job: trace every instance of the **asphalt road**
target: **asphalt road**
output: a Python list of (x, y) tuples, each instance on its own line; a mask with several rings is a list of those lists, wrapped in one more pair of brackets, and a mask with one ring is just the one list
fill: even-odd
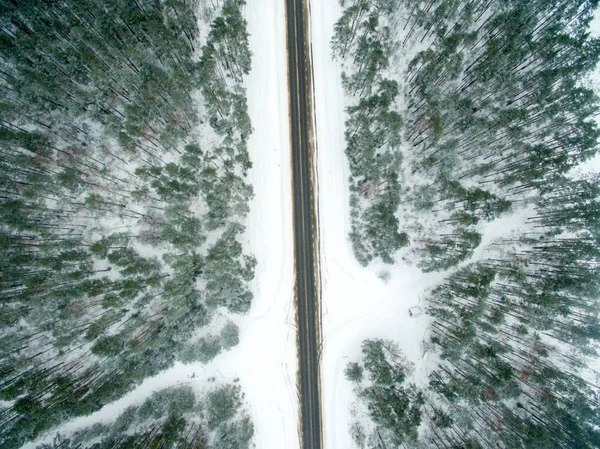
[(295, 284), (298, 336), (301, 433), (301, 444), (303, 449), (321, 449), (321, 421), (319, 367), (319, 291), (317, 284), (316, 241), (314, 237), (316, 229), (316, 219), (312, 185), (312, 154), (310, 122), (309, 74), (307, 46), (305, 31), (305, 9), (304, 0), (286, 0), (287, 16), (287, 39), (291, 130), (293, 201), (295, 268), (296, 280)]

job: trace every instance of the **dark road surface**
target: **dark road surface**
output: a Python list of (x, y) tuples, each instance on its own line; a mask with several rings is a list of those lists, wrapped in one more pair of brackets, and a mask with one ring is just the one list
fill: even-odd
[(296, 279), (295, 283), (297, 314), (298, 336), (301, 430), (302, 449), (321, 449), (321, 422), (319, 368), (319, 318), (316, 254), (316, 241), (314, 237), (316, 230), (315, 211), (312, 187), (312, 155), (310, 126), (309, 79), (308, 55), (306, 49), (304, 0), (286, 0), (287, 16), (287, 38), (291, 133), (294, 234), (294, 242)]

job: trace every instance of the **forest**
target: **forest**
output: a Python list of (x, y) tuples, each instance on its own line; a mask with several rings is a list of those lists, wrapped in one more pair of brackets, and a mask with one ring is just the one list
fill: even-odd
[[(133, 390), (145, 379), (178, 363), (207, 362), (238, 343), (238, 327), (227, 317), (247, 312), (253, 299), (249, 285), (257, 261), (242, 249), (242, 237), (253, 192), (245, 177), (251, 165), (246, 142), (252, 131), (243, 83), (252, 66), (242, 0), (0, 0), (0, 386), (0, 447), (18, 448), (77, 416), (89, 415)], [(213, 381), (200, 392), (182, 386), (157, 392), (138, 407), (127, 408), (113, 425), (98, 424), (68, 437), (59, 435), (39, 449), (168, 447), (191, 448), (249, 448), (254, 433), (240, 386)]]
[[(331, 44), (332, 54), (342, 66), (346, 106), (345, 151), (350, 170), (351, 243), (357, 260), (365, 266), (377, 261), (389, 264), (412, 263), (423, 272), (440, 272), (444, 279), (425, 293), (426, 312), (432, 322), (425, 345), (436, 361), (424, 389), (410, 384), (411, 367), (393, 341), (375, 339), (363, 341), (361, 359), (349, 362), (345, 373), (369, 419), (351, 423), (350, 433), (359, 448), (600, 448), (600, 402), (597, 366), (600, 334), (598, 261), (600, 254), (600, 184), (597, 174), (577, 173), (576, 167), (598, 155), (598, 98), (588, 81), (600, 57), (600, 39), (590, 36), (589, 27), (598, 3), (593, 0), (340, 0), (343, 11), (336, 24)], [(484, 242), (485, 231), (512, 222), (498, 240)]]

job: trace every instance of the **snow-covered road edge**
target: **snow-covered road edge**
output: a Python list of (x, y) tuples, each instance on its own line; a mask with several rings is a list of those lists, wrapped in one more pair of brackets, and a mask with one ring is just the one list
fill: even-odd
[(246, 11), (251, 49), (253, 54), (252, 71), (248, 77), (247, 86), (249, 113), (255, 131), (249, 139), (249, 150), (254, 165), (250, 173), (250, 181), (254, 188), (255, 197), (252, 203), (248, 230), (249, 250), (259, 260), (253, 287), (255, 296), (248, 323), (241, 326), (239, 353), (247, 362), (239, 365), (241, 387), (247, 396), (256, 430), (255, 441), (257, 448), (274, 449), (299, 447), (298, 420), (298, 392), (296, 383), (297, 361), (293, 280), (293, 241), (291, 177), (291, 153), (289, 137), (289, 120), (285, 4), (277, 0), (248, 0)]
[(287, 65), (284, 3), (276, 0), (248, 0), (246, 10), (253, 69), (246, 81), (249, 113), (254, 131), (248, 142), (249, 152), (253, 164), (248, 181), (253, 185), (255, 197), (252, 201), (245, 238), (245, 253), (254, 255), (258, 261), (252, 287), (254, 298), (251, 309), (247, 315), (230, 317), (240, 328), (240, 345), (219, 355), (207, 365), (197, 363), (185, 365), (177, 363), (170, 369), (148, 379), (128, 394), (91, 415), (74, 419), (57, 429), (53, 429), (35, 442), (26, 444), (23, 448), (34, 449), (38, 444), (51, 442), (57, 431), (67, 436), (76, 431), (96, 423), (111, 424), (127, 407), (139, 405), (153, 393), (172, 386), (190, 385), (199, 391), (207, 391), (216, 382), (239, 382), (246, 399), (255, 428), (255, 446), (262, 449), (299, 448), (295, 313), (293, 305), (293, 259), (290, 149), (289, 136)]
[[(436, 273), (424, 276), (418, 269), (402, 264), (384, 267), (375, 263), (367, 268), (361, 266), (353, 255), (348, 236), (350, 229), (349, 190), (349, 167), (344, 153), (345, 143), (344, 136), (345, 106), (341, 77), (342, 69), (338, 62), (332, 60), (330, 45), (334, 24), (342, 12), (337, 0), (311, 1), (310, 31), (311, 35), (314, 77), (315, 131), (317, 142), (317, 175), (321, 254), (323, 350), (321, 364), (324, 449), (355, 447), (347, 427), (353, 421), (352, 406), (355, 399), (350, 382), (345, 379), (343, 371), (347, 363), (359, 359), (361, 343), (365, 338), (386, 338), (396, 341), (408, 359), (416, 365), (414, 379), (426, 379), (430, 363), (425, 363), (422, 343), (428, 323), (428, 317), (409, 318), (408, 308), (419, 303), (419, 293), (438, 282), (444, 276)], [(378, 275), (384, 270), (390, 273), (390, 280), (386, 283)]]

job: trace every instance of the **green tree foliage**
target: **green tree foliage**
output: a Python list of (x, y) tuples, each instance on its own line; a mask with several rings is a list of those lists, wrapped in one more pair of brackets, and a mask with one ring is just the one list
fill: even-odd
[[(115, 422), (110, 425), (98, 424), (78, 431), (68, 439), (57, 434), (52, 444), (40, 445), (38, 449), (76, 448), (94, 439), (93, 448), (108, 449), (114, 447), (125, 448), (134, 448), (141, 444), (146, 444), (150, 447), (172, 447), (176, 448), (195, 447), (218, 448), (231, 447), (248, 448), (253, 434), (253, 429), (242, 403), (239, 387), (231, 385), (224, 385), (207, 394), (199, 396), (189, 387), (175, 387), (155, 392), (138, 407), (129, 407), (116, 418)], [(223, 429), (232, 431), (224, 433)]]
[(205, 270), (207, 282), (206, 286), (207, 296), (207, 304), (212, 307), (223, 306), (233, 312), (247, 312), (253, 295), (248, 289), (245, 282), (252, 279), (256, 260), (252, 257), (243, 255), (241, 245), (236, 238), (244, 230), (243, 226), (234, 223), (230, 225), (221, 238), (209, 252), (206, 258), (206, 266)]
[[(375, 428), (369, 438), (380, 444), (398, 446), (417, 442), (417, 430), (421, 422), (421, 407), (423, 403), (422, 394), (412, 385), (404, 386), (405, 379), (411, 368), (399, 351), (397, 345), (390, 341), (378, 339), (362, 341), (362, 359), (360, 363), (354, 362), (349, 363), (345, 372), (348, 380), (355, 382), (358, 393), (364, 402)], [(367, 373), (369, 382), (363, 381), (363, 370)]]
[(345, 370), (345, 375), (348, 381), (359, 382), (363, 379), (363, 369), (361, 365), (355, 362), (350, 362), (347, 366)]
[[(345, 0), (330, 46), (344, 69), (342, 80), (347, 95), (346, 152), (350, 170), (351, 241), (357, 260), (365, 265), (377, 258), (391, 264), (401, 256), (425, 271), (445, 271), (443, 280), (428, 292), (428, 312), (432, 319), (430, 343), (441, 359), (423, 396), (424, 421), (416, 447), (590, 448), (599, 446), (598, 387), (591, 381), (590, 357), (597, 357), (599, 336), (598, 233), (598, 176), (576, 177), (571, 169), (597, 155), (600, 130), (597, 124), (598, 99), (586, 80), (600, 58), (600, 44), (588, 29), (597, 7), (597, 1), (514, 1)], [(388, 384), (400, 375), (383, 362), (387, 353), (373, 342), (366, 344), (365, 372), (371, 383), (384, 382), (368, 396), (375, 418), (393, 429), (404, 427), (398, 411), (407, 414), (410, 407), (402, 395), (392, 399)], [(366, 439), (361, 427), (352, 427), (355, 440), (374, 447), (396, 447), (403, 443), (384, 432)], [(509, 213), (526, 222), (493, 242), (482, 238), (503, 230)]]
[[(4, 92), (0, 104), (0, 292), (0, 352), (4, 368), (0, 375), (0, 398), (13, 405), (3, 410), (0, 446), (18, 447), (73, 416), (90, 414), (188, 355), (194, 333), (211, 322), (213, 309), (221, 305), (236, 313), (250, 308), (249, 280), (253, 278), (254, 259), (242, 251), (240, 240), (252, 190), (245, 179), (250, 163), (246, 142), (252, 130), (242, 84), (251, 64), (242, 0), (225, 0), (211, 13), (212, 23), (204, 23), (204, 5), (185, 0), (136, 0), (131, 2), (87, 0), (52, 2), (36, 0), (25, 2), (0, 2), (0, 86)], [(126, 437), (115, 432), (101, 447), (168, 447), (196, 434), (196, 447), (207, 444), (204, 433), (178, 414), (164, 411), (156, 423)], [(207, 337), (193, 352), (192, 359), (206, 361), (238, 342), (237, 327), (230, 325), (212, 339)], [(252, 436), (252, 424), (246, 418), (228, 424), (243, 448)], [(213, 136), (208, 144), (198, 142), (206, 135)]]

